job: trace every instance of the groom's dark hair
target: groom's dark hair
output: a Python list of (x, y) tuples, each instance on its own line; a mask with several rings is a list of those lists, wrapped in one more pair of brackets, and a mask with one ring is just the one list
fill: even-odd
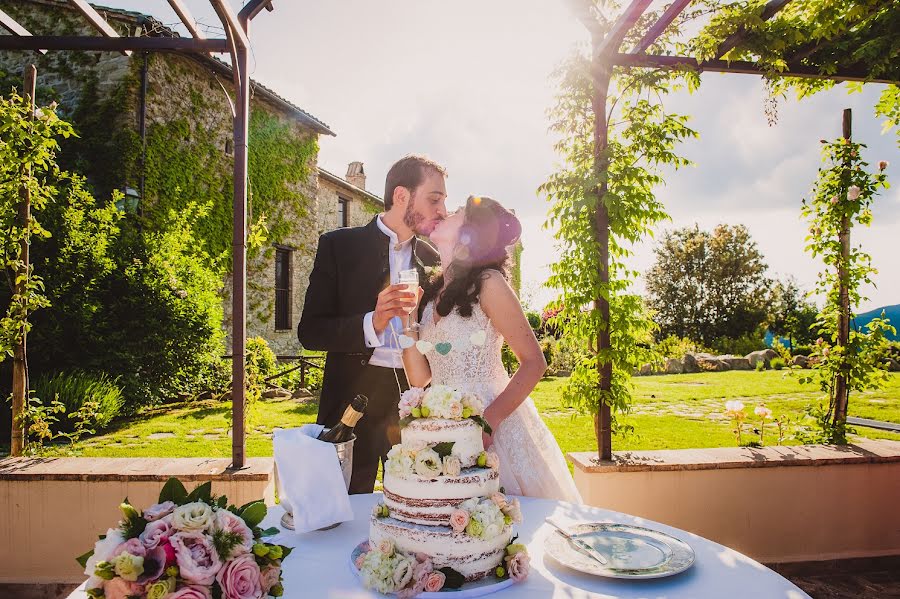
[(395, 189), (399, 186), (408, 189), (411, 194), (422, 184), (429, 170), (436, 172), (446, 177), (447, 173), (446, 168), (425, 156), (411, 154), (400, 159), (387, 172), (384, 199), (385, 209), (390, 210), (393, 204), (393, 196)]

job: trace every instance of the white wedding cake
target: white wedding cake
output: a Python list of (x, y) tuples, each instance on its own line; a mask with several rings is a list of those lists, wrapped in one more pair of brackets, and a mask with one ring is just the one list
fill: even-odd
[(435, 569), (451, 568), (467, 581), (473, 581), (490, 574), (504, 577), (503, 568), (513, 534), (513, 523), (522, 521), (518, 499), (507, 499), (501, 491), (499, 481), (499, 461), (496, 454), (484, 450), (482, 433), (487, 424), (483, 419), (483, 405), (476, 396), (455, 391), (447, 387), (437, 386), (425, 391), (414, 388), (404, 394), (400, 402), (401, 442), (390, 450), (384, 473), (384, 503), (377, 505), (370, 520), (370, 547), (391, 546), (401, 553), (429, 559)]

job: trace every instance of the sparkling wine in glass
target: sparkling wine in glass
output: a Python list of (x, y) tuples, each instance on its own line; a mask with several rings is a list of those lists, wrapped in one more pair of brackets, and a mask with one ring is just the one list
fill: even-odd
[[(412, 293), (417, 296), (419, 287), (419, 272), (415, 269), (408, 269), (402, 270), (398, 273), (398, 284), (404, 285), (407, 287), (404, 291)], [(407, 330), (414, 330), (410, 322), (410, 316), (415, 308), (415, 304), (410, 304), (408, 308), (406, 308), (407, 315)]]

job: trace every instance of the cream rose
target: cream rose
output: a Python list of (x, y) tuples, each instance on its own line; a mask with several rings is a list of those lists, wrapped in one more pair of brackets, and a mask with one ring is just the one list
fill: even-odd
[(214, 513), (210, 506), (203, 502), (194, 502), (179, 507), (174, 510), (172, 522), (173, 527), (179, 530), (188, 531), (207, 531), (211, 529), (215, 520)]
[(447, 476), (459, 476), (461, 472), (461, 463), (459, 457), (452, 455), (448, 455), (443, 458), (443, 474)]
[(492, 451), (487, 451), (486, 456), (486, 466), (492, 469), (492, 470), (499, 471), (500, 465), (500, 461), (499, 456), (496, 452)]
[(509, 504), (506, 497), (503, 493), (495, 492), (490, 495), (490, 500), (500, 509), (505, 512), (508, 508)]
[(401, 555), (397, 555), (394, 563), (393, 580), (396, 589), (399, 590), (406, 586), (412, 579), (414, 568), (413, 562), (408, 558)]
[(378, 550), (386, 556), (389, 557), (393, 555), (395, 550), (394, 543), (392, 539), (386, 537), (380, 540), (378, 544)]
[(427, 577), (425, 583), (425, 592), (439, 592), (443, 587), (447, 578), (441, 571), (432, 571)]
[(506, 567), (507, 571), (512, 579), (517, 582), (524, 580), (528, 576), (530, 569), (530, 558), (528, 554), (523, 551), (512, 556), (507, 556), (505, 559)]

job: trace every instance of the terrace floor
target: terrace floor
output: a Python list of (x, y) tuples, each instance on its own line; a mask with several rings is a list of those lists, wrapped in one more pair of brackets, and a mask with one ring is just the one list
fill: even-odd
[(797, 564), (775, 564), (769, 566), (789, 579), (814, 599), (900, 599), (900, 555), (891, 557), (839, 560), (824, 562)]

